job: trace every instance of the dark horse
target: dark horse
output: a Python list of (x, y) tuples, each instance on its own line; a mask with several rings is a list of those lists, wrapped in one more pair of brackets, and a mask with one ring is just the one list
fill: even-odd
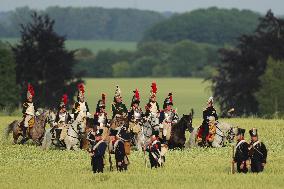
[[(50, 112), (50, 110), (46, 110), (48, 111), (43, 111), (43, 113), (38, 116), (35, 117), (35, 121), (34, 126), (28, 129), (28, 138), (25, 140), (23, 140), (19, 143), (23, 144), (29, 139), (31, 139), (39, 145), (40, 145), (45, 132), (45, 128), (46, 124), (49, 120)], [(20, 127), (21, 121), (17, 120), (16, 120), (11, 123), (10, 123), (6, 129), (6, 138), (8, 138), (9, 134), (9, 133), (13, 132), (14, 145), (15, 144), (17, 144), (19, 136), (22, 136), (21, 125)]]
[(169, 143), (168, 141), (169, 149), (174, 149), (176, 148), (183, 149), (186, 141), (185, 132), (187, 130), (191, 133), (193, 129), (192, 124), (193, 115), (194, 113), (192, 108), (191, 111), (189, 114), (190, 115), (183, 115), (182, 117), (176, 124), (172, 125), (170, 141), (169, 139)]

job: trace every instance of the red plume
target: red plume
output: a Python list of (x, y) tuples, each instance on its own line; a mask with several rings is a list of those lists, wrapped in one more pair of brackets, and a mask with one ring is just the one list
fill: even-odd
[(62, 97), (62, 103), (63, 101), (65, 105), (67, 105), (68, 99), (67, 93), (66, 95), (65, 93)]
[(172, 101), (173, 103), (172, 94), (173, 93), (168, 93), (170, 94), (168, 95), (171, 103)]
[(79, 83), (77, 87), (79, 91), (81, 91), (82, 93), (86, 92), (84, 90), (84, 84), (83, 83)]
[(103, 92), (102, 96), (102, 100), (105, 105), (106, 96)]
[(135, 98), (138, 100), (140, 100), (140, 97), (138, 89), (136, 89), (135, 92)]
[(28, 89), (29, 93), (33, 96), (35, 95), (33, 87), (31, 84), (28, 84)]
[(152, 92), (156, 94), (157, 92), (157, 87), (156, 82), (153, 82), (151, 86), (152, 90)]

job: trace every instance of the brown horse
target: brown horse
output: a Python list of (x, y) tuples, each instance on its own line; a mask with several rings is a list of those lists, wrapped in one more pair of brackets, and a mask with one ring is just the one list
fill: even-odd
[[(23, 140), (19, 143), (23, 144), (28, 140), (30, 139), (34, 141), (36, 144), (40, 145), (45, 132), (45, 127), (47, 122), (48, 122), (51, 111), (49, 110), (47, 111), (43, 111), (43, 113), (38, 116), (35, 117), (35, 122), (33, 126), (33, 127), (28, 128), (27, 136), (27, 140)], [(13, 133), (14, 144), (17, 144), (18, 142), (18, 138), (23, 135), (21, 127), (21, 121), (17, 120), (15, 120), (7, 126), (6, 131), (6, 139), (12, 131)]]
[(172, 126), (171, 135), (169, 142), (169, 149), (174, 149), (176, 148), (183, 149), (186, 141), (185, 133), (187, 129), (191, 133), (193, 129), (192, 125), (193, 115), (194, 114), (193, 110), (193, 108), (189, 114), (190, 115), (183, 115), (181, 119), (175, 124)]

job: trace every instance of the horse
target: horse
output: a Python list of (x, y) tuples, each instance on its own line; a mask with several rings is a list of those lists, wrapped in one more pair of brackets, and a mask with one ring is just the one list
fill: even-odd
[(150, 141), (150, 138), (152, 134), (153, 130), (159, 130), (159, 119), (158, 114), (156, 114), (150, 113), (148, 117), (143, 120), (141, 127), (141, 131), (135, 135), (134, 136), (135, 145), (139, 151), (142, 151), (143, 147), (148, 145)]
[[(47, 123), (51, 123), (52, 119), (51, 121), (52, 111), (50, 110), (43, 110), (43, 111), (40, 115), (36, 116), (35, 117), (35, 121), (33, 126), (28, 128), (27, 137), (27, 139), (22, 139), (20, 142), (20, 144), (24, 144), (27, 140), (32, 139), (36, 144), (40, 145), (45, 132), (45, 128)], [(7, 126), (5, 135), (7, 139), (9, 135), (12, 131), (13, 135), (13, 142), (14, 144), (18, 144), (18, 138), (21, 136), (23, 136), (23, 134), (21, 130), (21, 122), (23, 122), (19, 120), (15, 120)]]
[[(85, 132), (85, 128), (86, 124), (85, 121), (86, 121), (85, 117), (83, 113), (79, 113), (77, 117), (71, 124), (67, 124), (68, 129), (67, 130), (67, 134), (63, 141), (67, 150), (74, 149), (74, 150), (78, 150), (79, 149), (78, 147), (80, 144), (81, 139), (84, 132)], [(58, 146), (60, 147), (52, 138), (51, 128), (47, 129), (43, 138), (42, 144), (41, 148), (45, 150), (50, 148), (51, 145)]]
[(188, 115), (183, 114), (182, 118), (175, 124), (172, 125), (170, 138), (168, 142), (168, 145), (169, 149), (174, 149), (178, 148), (179, 149), (184, 149), (186, 140), (185, 133), (187, 129), (191, 133), (193, 129), (192, 124), (193, 114), (193, 108), (191, 111)]
[(110, 128), (114, 130), (120, 130), (121, 127), (126, 125), (128, 126), (129, 121), (127, 116), (115, 116), (110, 122)]
[[(211, 147), (219, 148), (225, 146), (226, 146), (227, 143), (231, 143), (233, 142), (237, 132), (237, 127), (233, 127), (231, 124), (223, 122), (217, 122), (217, 124), (215, 124), (216, 129), (215, 127), (214, 137), (212, 141), (210, 144)], [(200, 128), (194, 128), (190, 134), (189, 147), (195, 147), (200, 146), (197, 140), (197, 136)]]

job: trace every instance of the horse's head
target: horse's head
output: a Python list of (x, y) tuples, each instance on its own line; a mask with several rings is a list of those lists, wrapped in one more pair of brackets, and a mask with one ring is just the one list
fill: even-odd
[(73, 123), (76, 125), (77, 125), (78, 129), (81, 133), (84, 133), (86, 128), (86, 114), (82, 112), (80, 112), (77, 116)]
[(227, 132), (227, 138), (226, 136), (227, 142), (232, 143), (234, 142), (235, 137), (237, 133), (238, 127), (230, 127), (230, 128)]
[(183, 115), (180, 121), (182, 124), (180, 125), (184, 126), (184, 130), (187, 130), (191, 133), (194, 129), (192, 125), (192, 123), (194, 113), (192, 108), (191, 111), (188, 115), (183, 114)]

